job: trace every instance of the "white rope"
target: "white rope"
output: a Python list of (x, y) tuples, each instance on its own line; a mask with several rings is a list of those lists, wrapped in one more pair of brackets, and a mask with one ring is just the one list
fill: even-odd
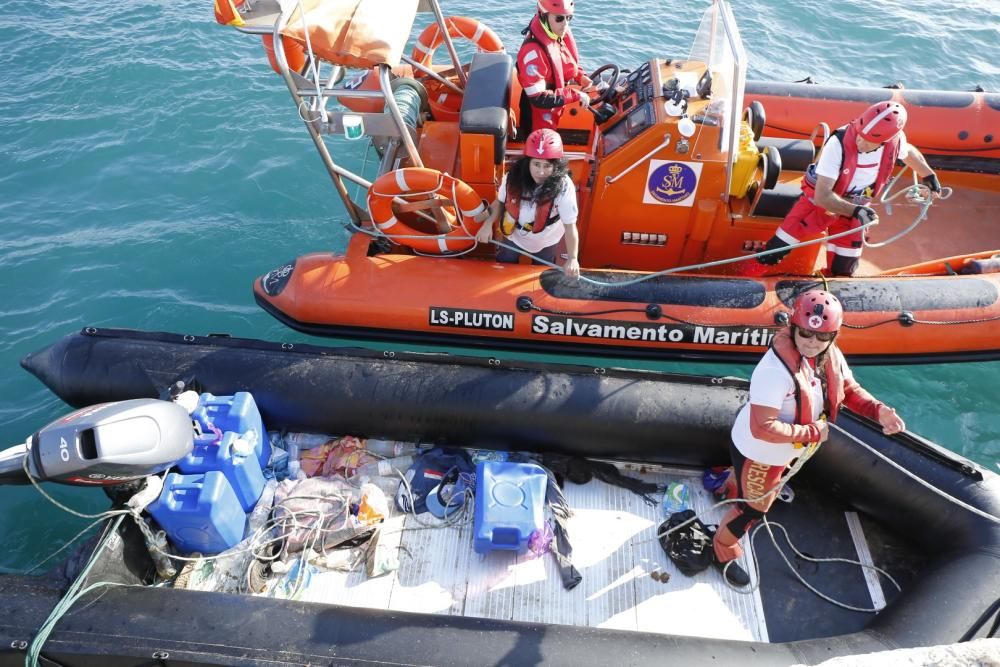
[[(314, 78), (316, 97), (314, 104), (319, 113), (321, 118), (324, 123), (328, 121), (328, 115), (325, 106), (322, 102), (322, 94), (320, 82), (320, 68), (312, 48), (306, 16), (306, 13), (301, 0), (297, 4), (299, 9), (306, 46), (311, 62), (317, 64), (314, 68), (315, 75)], [(275, 39), (274, 49), (280, 48)]]
[(1000, 524), (1000, 518), (972, 506), (948, 494), (942, 490), (927, 482), (880, 452), (876, 450), (860, 439), (831, 421), (830, 425), (851, 440), (860, 445), (872, 453), (881, 461), (894, 468), (922, 486), (953, 504), (965, 510), (990, 521), (995, 524)]
[[(796, 248), (822, 243), (845, 236), (858, 233), (877, 224), (877, 220), (840, 233), (769, 250), (743, 256), (724, 259), (672, 268), (642, 275), (633, 279), (617, 282), (606, 282), (581, 275), (578, 280), (598, 286), (618, 288), (638, 284), (661, 276), (692, 271), (740, 262), (777, 253), (784, 253)], [(512, 250), (520, 254), (528, 256), (535, 262), (560, 270), (560, 266), (536, 256), (513, 245), (506, 244), (492, 239), (490, 243)]]
[(729, 585), (735, 591), (742, 594), (751, 594), (760, 586), (760, 575), (759, 564), (753, 544), (757, 534), (765, 526), (775, 548), (793, 574), (806, 588), (821, 598), (832, 604), (849, 610), (870, 613), (878, 613), (881, 609), (857, 607), (837, 600), (823, 593), (813, 586), (802, 577), (778, 544), (775, 536), (771, 529), (772, 525), (780, 529), (783, 533), (788, 544), (798, 557), (804, 560), (815, 563), (830, 562), (839, 562), (856, 565), (866, 569), (872, 570), (884, 576), (895, 586), (898, 591), (902, 590), (897, 581), (886, 571), (879, 567), (856, 560), (843, 558), (817, 558), (808, 556), (798, 550), (792, 542), (784, 526), (776, 522), (769, 522), (765, 514), (762, 523), (754, 528), (749, 539), (749, 549), (754, 565), (757, 582), (753, 588), (748, 590)]
[(130, 514), (129, 510), (120, 510), (108, 512), (103, 512), (95, 514), (88, 514), (79, 512), (62, 504), (47, 493), (38, 483), (38, 481), (31, 473), (28, 466), (28, 455), (27, 451), (22, 459), (22, 469), (30, 482), (39, 493), (57, 507), (68, 513), (81, 518), (94, 519), (100, 519), (123, 514)]
[[(890, 216), (892, 212), (892, 201), (904, 195), (909, 203), (921, 205), (921, 209), (913, 222), (903, 230), (884, 241), (872, 243), (863, 238), (864, 246), (872, 248), (881, 248), (892, 243), (913, 231), (926, 217), (927, 213), (935, 198), (928, 186), (918, 183), (916, 172), (913, 172), (914, 185), (908, 187), (890, 195), (891, 190), (897, 180), (907, 171), (906, 167), (890, 180), (878, 202), (885, 205), (886, 211)], [(953, 193), (951, 188), (945, 186), (937, 197), (939, 199), (948, 199)]]
[[(784, 532), (786, 541), (798, 557), (813, 562), (843, 562), (857, 565), (867, 569), (872, 569), (885, 576), (901, 591), (899, 584), (886, 572), (876, 566), (849, 559), (837, 558), (815, 558), (804, 555), (794, 546), (786, 530), (781, 524), (769, 522), (764, 514), (762, 523), (754, 528), (749, 538), (747, 551), (754, 568), (754, 585), (748, 588), (735, 586), (728, 581), (726, 570), (737, 561), (729, 561), (723, 567), (723, 579), (730, 588), (740, 594), (751, 595), (757, 591), (761, 583), (760, 569), (754, 546), (756, 535), (762, 527), (767, 526), (769, 535), (776, 550), (785, 562), (789, 569), (804, 586), (823, 599), (833, 604), (850, 610), (875, 613), (880, 610), (856, 607), (839, 601), (823, 593), (807, 582), (796, 570), (780, 547), (770, 526), (775, 525)], [(813, 456), (818, 449), (820, 443), (809, 443), (793, 465), (783, 472), (780, 479), (765, 492), (757, 497), (725, 499), (714, 504), (709, 510), (738, 502), (757, 503), (780, 491), (789, 480), (801, 471), (806, 461)], [(644, 542), (660, 539), (698, 519), (696, 514), (690, 519), (661, 533), (657, 532), (655, 537)]]

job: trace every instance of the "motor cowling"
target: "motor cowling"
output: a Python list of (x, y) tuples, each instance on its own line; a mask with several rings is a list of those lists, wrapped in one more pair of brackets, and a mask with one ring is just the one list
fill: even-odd
[(136, 399), (125, 401), (99, 404), (78, 410), (51, 423), (32, 435), (27, 442), (32, 472), (39, 480), (86, 486), (119, 484), (164, 471), (193, 450), (193, 430), (191, 418), (184, 408), (174, 403), (155, 399)]

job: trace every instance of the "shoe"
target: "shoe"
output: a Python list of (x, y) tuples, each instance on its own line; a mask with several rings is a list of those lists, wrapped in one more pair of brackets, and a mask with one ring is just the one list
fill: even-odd
[(734, 561), (728, 561), (724, 563), (716, 559), (712, 560), (719, 571), (724, 574), (725, 579), (732, 585), (738, 587), (747, 587), (750, 583), (750, 578), (746, 571)]
[(789, 485), (785, 484), (779, 492), (777, 500), (787, 503), (791, 503), (795, 499), (795, 494), (793, 490)]

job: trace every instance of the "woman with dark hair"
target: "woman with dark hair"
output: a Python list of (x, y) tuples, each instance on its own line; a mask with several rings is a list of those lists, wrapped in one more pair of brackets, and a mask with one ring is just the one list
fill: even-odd
[(733, 472), (718, 493), (724, 497), (745, 499), (733, 504), (721, 522), (713, 540), (716, 563), (731, 584), (742, 587), (750, 583), (749, 575), (734, 562), (743, 554), (739, 541), (770, 508), (782, 487), (785, 470), (812, 445), (817, 445), (829, 438), (828, 421), (835, 421), (841, 405), (878, 422), (887, 435), (905, 430), (905, 424), (892, 408), (877, 400), (857, 383), (835, 341), (843, 321), (843, 308), (836, 296), (824, 290), (810, 290), (800, 295), (795, 302), (790, 327), (776, 334), (768, 351), (754, 369), (751, 379), (748, 403), (739, 412), (731, 431), (731, 452)]
[[(565, 236), (567, 259), (562, 269), (566, 275), (575, 278), (579, 277), (577, 218), (578, 210), (575, 187), (569, 175), (560, 136), (552, 129), (541, 129), (531, 133), (525, 142), (524, 155), (505, 174), (498, 191), (498, 197), (490, 207), (490, 221), (500, 220), (499, 229), (506, 242), (533, 256), (533, 263), (555, 263), (559, 241)], [(497, 261), (503, 263), (516, 263), (521, 253), (501, 245), (497, 253)], [(485, 224), (478, 233), (476, 238), (481, 242), (490, 242), (494, 233), (493, 224)]]

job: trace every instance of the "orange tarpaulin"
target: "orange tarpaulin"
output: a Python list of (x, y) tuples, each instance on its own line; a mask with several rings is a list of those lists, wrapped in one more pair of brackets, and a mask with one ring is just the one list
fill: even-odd
[(315, 54), (321, 59), (347, 67), (369, 69), (379, 64), (398, 65), (413, 24), (418, 0), (302, 0), (301, 6), (305, 11), (306, 25), (303, 26), (302, 13), (298, 7), (292, 12), (283, 34), (305, 45), (306, 41), (304, 27), (308, 32), (309, 41)]

